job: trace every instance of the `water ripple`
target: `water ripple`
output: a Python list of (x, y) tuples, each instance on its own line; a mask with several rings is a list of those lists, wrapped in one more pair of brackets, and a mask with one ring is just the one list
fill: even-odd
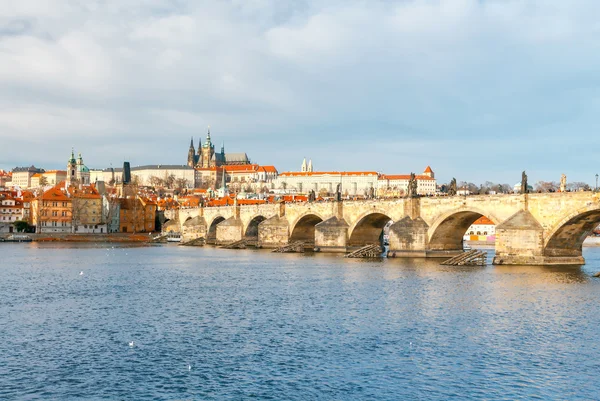
[(229, 252), (210, 248), (154, 247), (110, 248), (79, 245), (4, 244), (0, 275), (0, 399), (35, 400), (156, 400), (329, 399), (434, 400), (597, 399), (596, 375), (600, 370), (600, 348), (597, 338), (600, 316), (600, 281), (590, 276), (600, 268), (600, 249), (585, 249), (588, 264), (582, 268), (562, 267), (495, 267), (454, 269), (426, 260), (352, 261), (332, 256), (275, 255), (256, 251)]

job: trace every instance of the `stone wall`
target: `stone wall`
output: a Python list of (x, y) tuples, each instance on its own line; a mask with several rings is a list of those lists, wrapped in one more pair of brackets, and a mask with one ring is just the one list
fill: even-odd
[[(186, 209), (178, 211), (179, 215), (164, 214), (173, 221), (184, 222), (190, 217), (203, 216), (207, 227), (216, 219), (228, 219), (217, 226), (217, 243), (229, 243), (241, 239), (252, 220), (258, 217), (267, 219), (259, 223), (258, 242), (264, 246), (280, 246), (295, 238), (320, 244), (323, 251), (341, 250), (378, 242), (382, 227), (390, 219), (394, 221), (390, 231), (390, 250), (398, 255), (413, 256), (432, 256), (462, 251), (463, 232), (482, 214), (498, 225), (496, 263), (543, 263), (557, 261), (568, 263), (581, 263), (581, 243), (587, 231), (600, 222), (600, 195), (589, 192), (545, 194), (433, 197), (406, 199), (273, 204), (247, 206)], [(191, 235), (201, 235), (203, 224), (194, 224), (189, 230)]]

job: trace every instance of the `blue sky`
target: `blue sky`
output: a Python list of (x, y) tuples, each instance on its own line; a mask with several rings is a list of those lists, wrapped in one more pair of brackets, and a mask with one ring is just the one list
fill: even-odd
[(213, 140), (231, 152), (245, 151), (256, 163), (276, 165), (280, 171), (298, 170), (303, 157), (311, 158), (317, 170), (375, 170), (393, 174), (421, 171), (430, 164), (440, 180), (518, 182), (522, 170), (527, 169), (530, 182), (559, 179), (564, 172), (570, 181), (593, 182), (598, 166), (600, 98), (600, 3), (596, 0), (479, 0), (329, 1), (229, 0), (218, 1), (136, 0), (74, 2), (63, 0), (5, 2), (0, 10), (0, 169), (33, 164), (48, 168), (63, 167), (72, 147), (81, 152), (89, 168), (117, 165), (128, 159), (133, 165), (185, 163), (190, 136), (203, 139), (210, 124)]

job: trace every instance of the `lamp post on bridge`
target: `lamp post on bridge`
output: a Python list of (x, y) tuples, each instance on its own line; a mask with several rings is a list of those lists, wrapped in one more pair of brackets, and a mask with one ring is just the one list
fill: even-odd
[(598, 192), (598, 179), (599, 175), (598, 172), (595, 176), (596, 180), (595, 192)]

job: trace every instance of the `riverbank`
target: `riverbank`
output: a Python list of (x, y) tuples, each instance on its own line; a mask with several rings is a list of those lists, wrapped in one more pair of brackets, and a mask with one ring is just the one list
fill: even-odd
[[(68, 234), (50, 233), (32, 234), (27, 234), (34, 242), (76, 242), (99, 243), (136, 243), (151, 242), (154, 237), (159, 234), (154, 233), (139, 233), (135, 234), (129, 233), (99, 234)], [(8, 235), (2, 236), (6, 238)]]

